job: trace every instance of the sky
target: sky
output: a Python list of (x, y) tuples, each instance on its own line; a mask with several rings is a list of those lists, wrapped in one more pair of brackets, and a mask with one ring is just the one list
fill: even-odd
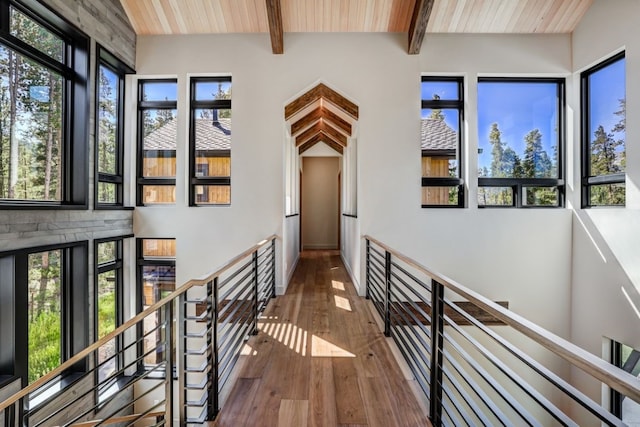
[(591, 114), (590, 131), (591, 140), (593, 135), (599, 125), (603, 125), (606, 132), (610, 132), (613, 127), (621, 118), (613, 113), (620, 108), (619, 100), (625, 98), (625, 58), (616, 62), (590, 75), (589, 81), (591, 92), (589, 109)]

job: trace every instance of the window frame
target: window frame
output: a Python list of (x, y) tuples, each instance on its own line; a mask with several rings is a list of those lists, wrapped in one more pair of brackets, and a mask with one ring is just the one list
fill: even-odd
[[(429, 100), (421, 99), (421, 111), (426, 108), (435, 109), (439, 109), (458, 110), (458, 135), (457, 160), (458, 164), (457, 171), (457, 178), (449, 177), (421, 177), (421, 188), (428, 187), (458, 187), (458, 203), (453, 205), (421, 204), (422, 208), (466, 208), (465, 184), (463, 176), (463, 172), (465, 169), (465, 161), (463, 153), (464, 127), (464, 107), (465, 103), (464, 94), (464, 77), (460, 76), (437, 76), (423, 75), (420, 82), (453, 82), (457, 84), (458, 88), (458, 100)], [(421, 149), (421, 159), (425, 156)]]
[[(512, 205), (480, 205), (476, 199), (477, 207), (481, 209), (510, 208), (537, 209), (556, 209), (565, 207), (566, 191), (566, 183), (564, 178), (565, 170), (564, 166), (566, 145), (566, 79), (562, 77), (478, 77), (477, 83), (479, 87), (482, 82), (493, 83), (555, 83), (557, 88), (558, 128), (558, 155), (557, 164), (558, 178), (503, 178), (483, 177), (477, 176), (477, 187), (478, 193), (481, 187), (510, 187), (512, 192)], [(558, 204), (552, 206), (523, 204), (525, 189), (529, 187), (556, 187), (558, 195)]]
[[(196, 186), (229, 186), (231, 189), (231, 176), (225, 177), (200, 177), (197, 175), (196, 156), (196, 129), (195, 125), (196, 115), (196, 111), (202, 109), (225, 109), (232, 110), (232, 100), (196, 100), (196, 84), (202, 82), (225, 82), (232, 83), (232, 76), (191, 77), (189, 82), (190, 92), (189, 129), (189, 206), (208, 207), (227, 207), (231, 205), (231, 199), (226, 203), (222, 204), (208, 203), (199, 203), (196, 191)], [(227, 150), (219, 150), (216, 157), (231, 157), (231, 149)]]
[[(89, 312), (87, 303), (88, 299), (88, 248), (89, 242), (85, 240), (71, 243), (32, 247), (0, 253), (0, 296), (11, 301), (11, 310), (4, 310), (0, 315), (0, 339), (7, 344), (5, 353), (0, 351), (0, 375), (20, 379), (22, 389), (28, 385), (29, 360), (28, 282), (29, 268), (29, 255), (44, 252), (58, 250), (62, 250), (61, 269), (61, 359), (62, 363), (89, 345)], [(78, 374), (88, 372), (88, 357), (77, 363), (60, 378), (61, 389), (42, 401), (32, 394), (29, 399), (36, 402), (35, 407), (45, 404), (63, 392), (65, 388), (73, 384)]]
[[(613, 55), (590, 68), (580, 73), (581, 85), (580, 84), (581, 113), (581, 191), (581, 208), (603, 207), (608, 208), (624, 208), (626, 205), (626, 197), (624, 205), (591, 205), (591, 187), (595, 185), (610, 184), (625, 184), (625, 194), (626, 192), (626, 171), (616, 174), (591, 176), (591, 137), (590, 126), (591, 122), (589, 105), (590, 101), (589, 77), (595, 73), (627, 57), (624, 50)], [(625, 139), (625, 151), (626, 149), (626, 137)]]
[[(611, 359), (610, 363), (616, 367), (625, 371), (626, 372), (631, 373), (632, 369), (635, 364), (631, 365), (631, 370), (629, 367), (623, 366), (622, 360), (623, 354), (623, 343), (617, 341), (612, 339), (610, 342), (610, 351)], [(615, 416), (622, 420), (623, 414), (622, 402), (627, 397), (613, 388), (609, 388), (610, 392), (609, 396), (610, 412)], [(637, 359), (639, 351), (631, 348), (632, 354), (633, 357), (635, 353), (634, 361), (635, 359), (638, 364)], [(626, 362), (629, 363), (630, 359)]]
[[(90, 39), (87, 35), (47, 6), (36, 0), (5, 0), (0, 3), (0, 44), (9, 49), (33, 61), (38, 65), (54, 71), (63, 78), (63, 104), (61, 131), (61, 172), (59, 177), (61, 190), (60, 201), (0, 199), (0, 209), (88, 209), (89, 148), (86, 142), (89, 137), (89, 97)], [(10, 34), (10, 13), (12, 7), (58, 37), (63, 41), (63, 61), (58, 61), (19, 38)]]
[[(134, 70), (100, 44), (96, 43), (95, 93), (95, 122), (94, 183), (94, 209), (103, 209), (124, 208), (124, 159), (125, 153), (124, 149), (125, 141), (125, 97), (126, 93), (125, 76), (129, 74), (136, 74)], [(115, 174), (104, 173), (99, 171), (99, 123), (98, 116), (100, 101), (100, 69), (103, 65), (117, 76), (116, 113), (117, 117), (116, 140), (116, 170)], [(99, 183), (116, 184), (116, 203), (99, 202)]]
[[(137, 80), (137, 179), (136, 206), (176, 205), (177, 199), (170, 203), (158, 204), (160, 203), (144, 203), (144, 186), (172, 186), (176, 187), (176, 177), (170, 178), (149, 178), (143, 176), (144, 162), (144, 119), (143, 114), (145, 110), (177, 110), (178, 100), (152, 101), (144, 101), (144, 85), (147, 83), (173, 83), (177, 86), (178, 82), (177, 78), (146, 78)], [(172, 150), (177, 158), (177, 140), (176, 142), (176, 150)]]
[[(146, 240), (176, 240), (175, 238), (157, 237), (148, 237), (142, 238), (138, 237), (136, 240), (136, 288), (135, 292), (136, 304), (136, 309), (137, 313), (142, 313), (144, 306), (143, 266), (166, 266), (173, 267), (176, 271), (176, 256), (169, 258), (145, 258), (143, 251), (143, 242)], [(138, 323), (137, 330), (137, 353), (140, 358), (137, 368), (138, 372), (144, 372), (147, 370), (143, 356), (144, 352), (144, 344), (141, 339), (144, 335), (143, 325)], [(155, 373), (151, 377), (164, 377), (164, 371)], [(175, 284), (177, 290), (177, 284)]]

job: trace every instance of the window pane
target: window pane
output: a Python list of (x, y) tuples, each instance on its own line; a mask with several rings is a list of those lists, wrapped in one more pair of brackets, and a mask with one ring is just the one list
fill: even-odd
[(175, 258), (176, 252), (175, 239), (144, 239), (142, 242), (142, 256), (145, 258)]
[(176, 152), (177, 130), (176, 110), (145, 110), (143, 113), (144, 127), (143, 148), (144, 146), (143, 173), (143, 177), (175, 177), (176, 169)]
[[(175, 288), (175, 266), (142, 266), (143, 294), (143, 310), (147, 308), (172, 292)], [(152, 365), (160, 362), (163, 357), (162, 349), (156, 345), (161, 340), (161, 329), (158, 328), (159, 320), (157, 315), (153, 315), (145, 318), (143, 330), (144, 336), (144, 354), (149, 353), (144, 359), (145, 364)]]
[(211, 205), (220, 204), (230, 204), (230, 193), (231, 187), (223, 185), (199, 185), (195, 186), (196, 204), (207, 204)]
[(617, 205), (621, 206), (625, 205), (625, 183), (621, 183), (617, 184), (592, 185), (589, 189), (590, 197), (590, 206), (613, 206)]
[(0, 90), (3, 95), (0, 99), (0, 128), (5, 129), (0, 134), (0, 198), (18, 200), (60, 201), (62, 196), (61, 168), (63, 105), (63, 78), (54, 72), (31, 61), (19, 54), (0, 45)]
[(626, 160), (625, 144), (626, 118), (625, 62), (623, 58), (589, 75), (588, 81), (589, 91), (589, 123), (591, 155), (590, 170), (589, 176), (600, 176), (624, 172)]
[(478, 85), (478, 126), (479, 136), (478, 175), (483, 177), (504, 178), (559, 178), (558, 161), (559, 133), (558, 84), (554, 82), (487, 82), (480, 81)]
[[(98, 275), (98, 290), (97, 301), (98, 317), (97, 321), (98, 327), (98, 339), (102, 338), (115, 329), (117, 324), (116, 309), (116, 270), (111, 270)], [(100, 347), (98, 351), (98, 363), (102, 365), (98, 369), (99, 380), (103, 380), (115, 372), (117, 367), (115, 355), (117, 350), (115, 338), (106, 344)], [(105, 245), (105, 248), (115, 246), (115, 242), (100, 244), (99, 246)]]
[(143, 204), (171, 204), (175, 203), (175, 185), (142, 185), (143, 197)]
[(18, 38), (58, 61), (62, 62), (64, 58), (64, 41), (33, 20), (14, 8), (11, 8), (10, 17), (10, 34)]
[(523, 197), (524, 199), (523, 204), (527, 206), (559, 206), (559, 195), (557, 187), (523, 187)]
[(118, 174), (117, 160), (118, 152), (117, 140), (118, 118), (118, 88), (119, 78), (115, 73), (105, 66), (99, 66), (99, 80), (98, 123), (98, 133), (97, 137), (98, 145), (98, 171), (103, 173)]
[(438, 81), (421, 81), (421, 100), (458, 100), (460, 99), (458, 82)]
[(430, 187), (422, 187), (422, 205), (429, 205), (456, 206), (459, 204), (459, 190), (458, 186), (442, 187), (437, 187), (434, 186)]
[(177, 82), (143, 82), (143, 101), (177, 101)]
[(232, 95), (232, 86), (231, 81), (200, 81), (195, 83), (195, 99), (199, 101), (202, 100), (230, 100)]
[(62, 250), (52, 251), (30, 254), (28, 258), (29, 306), (28, 320), (29, 342), (28, 382), (31, 383), (54, 369), (62, 363), (62, 347), (61, 328), (62, 318), (61, 303), (62, 299), (61, 290), (61, 266)]
[(106, 204), (113, 204), (117, 203), (117, 191), (118, 187), (117, 184), (100, 182), (98, 184), (98, 202)]
[(117, 241), (111, 241), (98, 244), (98, 264), (102, 264), (115, 261), (118, 257), (117, 250)]
[[(638, 351), (621, 343), (621, 354), (620, 367), (635, 377), (640, 377), (640, 360), (638, 357)], [(622, 398), (621, 409), (621, 419), (629, 425), (631, 426), (640, 421), (640, 402), (636, 402), (629, 398)]]
[(422, 177), (458, 177), (459, 118), (459, 114), (458, 110), (448, 109), (422, 109), (421, 138), (422, 162)]
[[(201, 164), (209, 163), (207, 175), (197, 175), (198, 171), (196, 169), (196, 176), (230, 176), (230, 163), (229, 152), (231, 148), (231, 109), (225, 109), (219, 110), (213, 109), (203, 109), (195, 111), (195, 119), (196, 165)], [(222, 153), (226, 153), (227, 160), (219, 158)]]
[(513, 191), (511, 187), (478, 187), (478, 206), (514, 206)]

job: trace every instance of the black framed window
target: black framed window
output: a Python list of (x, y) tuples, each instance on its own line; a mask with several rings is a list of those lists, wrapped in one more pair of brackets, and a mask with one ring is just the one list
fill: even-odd
[[(176, 252), (175, 239), (165, 238), (137, 238), (137, 302), (139, 313), (146, 309), (174, 291), (176, 286)], [(153, 351), (160, 339), (161, 330), (157, 328), (160, 321), (157, 314), (155, 319), (148, 318), (144, 323), (144, 327), (139, 330), (139, 335), (144, 338), (139, 349), (139, 354), (144, 355), (142, 366), (148, 366), (155, 365), (162, 360), (163, 354)]]
[(564, 207), (565, 187), (563, 176), (563, 165), (565, 133), (565, 80), (557, 78), (478, 78), (478, 207)]
[(231, 103), (232, 87), (231, 76), (227, 77), (193, 77), (190, 81), (190, 142), (189, 146), (190, 172), (190, 193), (189, 206), (222, 205), (229, 205), (231, 201), (230, 155), (231, 151), (231, 126), (232, 114)]
[(39, 2), (32, 0), (12, 1), (0, 1), (0, 161), (0, 207), (66, 207), (86, 208), (88, 188), (88, 131), (89, 37)]
[[(123, 306), (124, 290), (123, 267), (123, 237), (114, 239), (98, 239), (94, 241), (95, 289), (95, 336), (97, 341), (116, 329), (124, 320)], [(123, 366), (122, 341), (118, 337), (113, 339), (99, 349), (96, 355), (97, 377), (97, 382), (102, 384), (104, 380), (116, 375)]]
[(154, 79), (152, 80), (139, 80), (138, 85), (138, 151), (137, 155), (138, 173), (137, 205), (170, 204), (175, 204), (176, 168), (177, 129), (177, 79)]
[[(0, 339), (3, 344), (0, 353), (0, 374), (21, 378), (23, 387), (51, 371), (88, 345), (88, 289), (86, 285), (88, 276), (88, 241), (63, 245), (32, 248), (0, 254)], [(86, 371), (87, 366), (84, 360), (74, 366), (68, 374)], [(40, 402), (45, 397), (32, 395), (30, 403)]]
[(423, 76), (421, 82), (421, 154), (422, 176), (422, 207), (464, 207), (465, 200), (464, 193), (464, 184), (461, 173), (463, 167), (462, 148), (462, 129), (464, 106), (463, 77), (431, 77)]
[[(611, 341), (611, 348), (612, 364), (636, 377), (640, 376), (640, 351), (616, 341)], [(611, 389), (611, 413), (619, 418), (624, 422), (630, 422), (637, 421), (637, 416), (640, 412), (640, 403), (633, 401), (615, 390)]]
[(581, 74), (582, 126), (582, 207), (603, 206), (625, 206), (625, 180), (626, 158), (625, 142), (626, 130), (626, 70), (625, 53), (621, 52)]
[(95, 207), (98, 208), (123, 206), (124, 137), (124, 123), (125, 75), (135, 72), (120, 60), (101, 46), (97, 44), (96, 85), (96, 130), (95, 170), (96, 182), (94, 194)]

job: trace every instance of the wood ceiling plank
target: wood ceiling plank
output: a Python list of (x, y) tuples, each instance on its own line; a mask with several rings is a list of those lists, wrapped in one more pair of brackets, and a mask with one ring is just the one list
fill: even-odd
[(358, 120), (359, 111), (358, 106), (345, 98), (344, 97), (327, 86), (321, 83), (316, 87), (319, 87), (323, 98), (329, 101), (355, 119)]
[(303, 154), (303, 153), (311, 148), (315, 145), (320, 142), (321, 135), (317, 134), (313, 139), (311, 139), (304, 144), (299, 147), (298, 152), (299, 154)]
[(320, 85), (316, 86), (285, 106), (285, 120), (288, 120), (300, 110), (306, 106), (320, 99), (322, 90), (321, 91)]
[(408, 37), (408, 54), (419, 54), (426, 30), (429, 19), (433, 6), (435, 0), (416, 0), (416, 2), (412, 16)]
[(283, 36), (283, 27), (281, 5), (280, 0), (266, 0), (267, 16), (268, 18), (269, 30), (273, 54), (283, 54), (284, 49)]
[(341, 154), (343, 154), (343, 146), (338, 143), (337, 141), (333, 140), (330, 136), (323, 133), (321, 133), (322, 139), (320, 140), (336, 151)]
[(318, 122), (306, 130), (296, 137), (296, 146), (302, 145), (319, 133), (323, 130), (322, 124), (319, 120)]
[(327, 108), (323, 108), (323, 115), (322, 113), (323, 120), (330, 122), (333, 126), (341, 130), (348, 136), (352, 136), (352, 125), (348, 122)]
[(412, 14), (416, 0), (394, 0), (389, 10), (389, 19), (387, 29), (390, 32), (408, 32)]
[(315, 133), (310, 139), (299, 147), (299, 154), (303, 153), (318, 143), (322, 142), (340, 154), (343, 154), (343, 146), (336, 141), (328, 135), (322, 132)]

